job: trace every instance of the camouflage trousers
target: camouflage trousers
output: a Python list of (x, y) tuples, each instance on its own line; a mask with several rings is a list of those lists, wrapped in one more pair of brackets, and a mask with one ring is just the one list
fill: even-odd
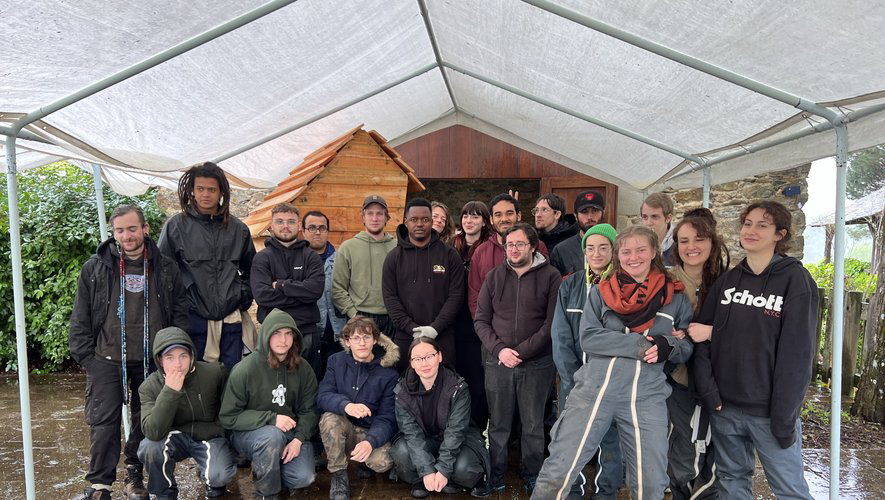
[[(347, 468), (348, 459), (355, 445), (366, 439), (367, 429), (354, 425), (347, 417), (328, 412), (324, 412), (321, 417), (319, 425), (320, 436), (327, 455), (328, 465), (328, 470), (333, 473)], [(390, 454), (391, 443), (387, 442), (378, 448), (374, 448), (365, 462), (365, 466), (378, 473), (382, 473), (392, 469), (393, 461)]]

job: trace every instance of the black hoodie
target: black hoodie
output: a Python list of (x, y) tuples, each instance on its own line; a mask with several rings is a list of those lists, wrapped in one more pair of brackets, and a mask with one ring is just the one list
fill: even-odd
[(253, 258), (250, 276), (250, 284), (255, 300), (258, 305), (257, 318), (259, 322), (263, 322), (265, 318), (275, 307), (288, 313), (295, 321), (303, 335), (316, 332), (320, 316), (318, 302), (323, 294), (325, 286), (325, 277), (323, 259), (309, 247), (307, 240), (298, 240), (287, 246), (278, 241), (275, 237), (268, 237), (265, 242), (265, 247)]
[(745, 258), (739, 265), (720, 276), (708, 294), (697, 321), (713, 327), (711, 340), (696, 345), (692, 369), (698, 395), (706, 406), (714, 410), (718, 405), (733, 406), (751, 415), (770, 418), (771, 431), (782, 447), (787, 448), (796, 440), (795, 425), (811, 375), (811, 364), (815, 350), (818, 295), (817, 286), (810, 274), (796, 258), (775, 255), (764, 271), (758, 276), (750, 269)]
[(578, 229), (578, 225), (574, 214), (565, 214), (554, 227), (551, 231), (538, 231), (539, 239), (544, 242), (550, 253), (552, 253), (555, 247), (560, 243), (575, 235)]
[(424, 247), (416, 247), (410, 242), (406, 226), (401, 223), (397, 229), (398, 244), (385, 258), (382, 275), (382, 293), (386, 309), (397, 329), (397, 338), (411, 338), (415, 327), (422, 326), (432, 326), (440, 336), (452, 326), (465, 295), (464, 267), (459, 253), (452, 247), (442, 242), (435, 230), (431, 230), (431, 241)]

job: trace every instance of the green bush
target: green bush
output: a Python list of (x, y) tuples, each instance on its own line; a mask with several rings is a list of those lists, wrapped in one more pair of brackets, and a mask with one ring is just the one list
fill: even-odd
[[(845, 258), (845, 287), (846, 291), (858, 291), (863, 293), (865, 298), (870, 292), (875, 290), (877, 281), (875, 277), (871, 274), (870, 263), (861, 260), (850, 258)], [(834, 283), (834, 266), (832, 262), (828, 263), (821, 261), (821, 262), (805, 265), (819, 286), (828, 290), (832, 290)]]
[[(69, 320), (80, 269), (98, 245), (100, 232), (92, 176), (71, 164), (61, 162), (24, 172), (18, 176), (26, 325), (28, 354), (31, 367), (43, 372), (60, 369), (69, 358), (68, 337)], [(12, 277), (9, 230), (8, 193), (4, 182), (0, 188), (0, 235), (0, 274), (4, 277), (0, 284), (0, 368), (8, 371), (17, 369)], [(115, 206), (125, 203), (137, 204), (143, 209), (154, 234), (158, 235), (165, 216), (156, 204), (156, 193), (152, 190), (141, 196), (130, 198), (118, 195), (105, 186), (104, 197), (108, 217)]]

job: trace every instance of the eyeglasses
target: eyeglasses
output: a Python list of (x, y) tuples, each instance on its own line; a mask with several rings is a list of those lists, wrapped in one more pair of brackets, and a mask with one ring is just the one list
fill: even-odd
[(531, 210), (531, 215), (545, 214), (553, 211), (551, 208), (547, 207), (536, 207)]
[(526, 242), (513, 242), (505, 244), (505, 248), (509, 251), (510, 250), (516, 249), (521, 251), (525, 249), (530, 246), (530, 244)]
[(371, 342), (374, 338), (374, 337), (370, 335), (353, 335), (349, 337), (349, 342), (356, 344), (367, 344)]
[(419, 222), (426, 224), (431, 222), (431, 218), (429, 217), (412, 217), (406, 220), (412, 224), (416, 224)]
[(414, 357), (409, 360), (414, 364), (417, 364), (428, 363), (432, 361), (434, 357), (439, 353), (435, 351), (435, 353), (421, 357)]
[(317, 226), (311, 225), (306, 227), (306, 230), (311, 233), (324, 233), (328, 232), (328, 227), (324, 226)]

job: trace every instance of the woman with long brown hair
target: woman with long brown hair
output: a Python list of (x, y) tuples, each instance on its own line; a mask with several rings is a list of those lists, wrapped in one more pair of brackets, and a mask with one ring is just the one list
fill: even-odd
[[(667, 404), (671, 427), (669, 438), (669, 464), (670, 488), (674, 499), (701, 499), (717, 497), (717, 487), (713, 467), (713, 445), (709, 423), (709, 413), (698, 404), (690, 373), (691, 362), (670, 367), (667, 380), (673, 392), (667, 400)], [(685, 288), (685, 292), (697, 317), (700, 306), (718, 278), (727, 268), (729, 258), (727, 249), (716, 231), (716, 222), (711, 211), (703, 207), (688, 212), (676, 225), (673, 232), (675, 250), (672, 254), (674, 266), (669, 269), (674, 278), (682, 282)]]
[(449, 216), (449, 209), (444, 203), (437, 201), (431, 201), (432, 227), (439, 235), (440, 240), (447, 244), (452, 244), (456, 232), (454, 222)]
[(494, 234), (491, 223), (491, 215), (489, 210), (485, 203), (481, 201), (468, 201), (462, 208), (460, 216), (460, 225), (461, 229), (455, 237), (453, 241), (453, 245), (460, 254), (465, 263), (465, 267), (469, 268), (469, 263), (474, 250), (482, 243)]

